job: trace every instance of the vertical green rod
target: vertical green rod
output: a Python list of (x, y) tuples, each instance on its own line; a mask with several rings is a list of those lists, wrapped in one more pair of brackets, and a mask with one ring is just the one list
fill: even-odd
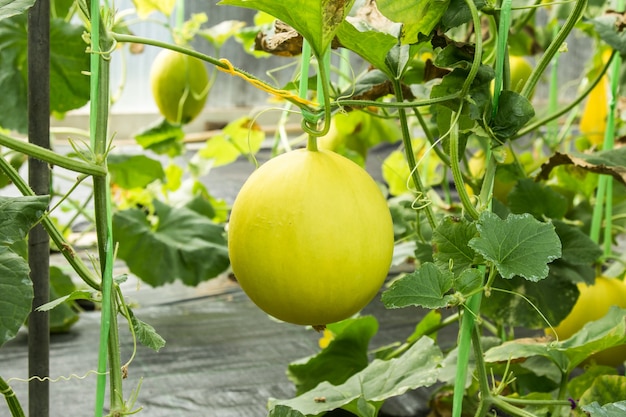
[[(552, 64), (550, 78), (549, 100), (548, 104), (549, 114), (554, 114), (558, 109), (558, 68), (560, 52), (556, 52), (552, 60)], [(548, 142), (550, 146), (555, 146), (558, 139), (558, 120), (556, 119), (548, 124)], [(555, 25), (553, 31), (553, 36), (556, 37), (558, 30), (558, 26)]]
[[(100, 337), (98, 356), (98, 370), (95, 408), (94, 412), (96, 417), (101, 417), (103, 413), (107, 376), (107, 363), (109, 336), (111, 325), (111, 303), (112, 277), (110, 276), (109, 257), (108, 253), (112, 251), (112, 244), (108, 226), (102, 227), (98, 217), (107, 216), (106, 203), (104, 210), (99, 201), (107, 201), (108, 192), (106, 188), (108, 177), (103, 179), (94, 178), (95, 201), (96, 205), (95, 209), (102, 279), (102, 303)], [(92, 0), (90, 11), (91, 29), (90, 82), (90, 131), (91, 147), (96, 157), (103, 157), (106, 149), (106, 134), (102, 138), (102, 130), (107, 124), (106, 114), (108, 110), (102, 109), (101, 89), (108, 88), (108, 84), (101, 86), (101, 62), (102, 58), (100, 44), (101, 27), (100, 14), (100, 0)]]
[[(28, 137), (30, 142), (49, 149), (50, 145), (50, 85), (49, 81), (50, 59), (50, 6), (47, 0), (38, 0), (28, 12)], [(37, 224), (28, 234), (28, 260), (34, 293), (32, 308), (29, 318), (28, 349), (29, 377), (35, 376), (42, 378), (49, 376), (49, 354), (50, 338), (48, 313), (34, 310), (49, 301), (49, 272), (50, 238), (42, 224)], [(49, 384), (48, 380), (31, 379), (28, 384), (29, 398), (29, 415), (33, 417), (47, 417), (49, 413)], [(49, 195), (51, 178), (49, 164), (36, 158), (29, 158), (28, 171), (30, 188), (38, 195)]]
[[(604, 228), (605, 232), (604, 236), (603, 245), (604, 255), (608, 257), (611, 253), (612, 244), (611, 240), (612, 220), (612, 177), (607, 175), (600, 175), (598, 181), (598, 185), (596, 193), (596, 203), (593, 210), (590, 237), (595, 243), (600, 243), (600, 235), (602, 227), (603, 215), (604, 213)], [(621, 57), (617, 53), (611, 62), (610, 75), (610, 89), (611, 96), (609, 100), (605, 133), (603, 145), (603, 150), (608, 150), (613, 149), (614, 145), (615, 125), (615, 116), (619, 90), (619, 82), (621, 66)], [(622, 3), (619, 9), (623, 9), (623, 0)]]
[(459, 334), (458, 346), (457, 367), (453, 394), (452, 417), (461, 417), (462, 413), (462, 403), (465, 392), (465, 388), (467, 375), (467, 371), (471, 347), (472, 332), (474, 331), (475, 317), (479, 311), (482, 298), (482, 294), (478, 293), (469, 298), (465, 306), (461, 307), (463, 312)]

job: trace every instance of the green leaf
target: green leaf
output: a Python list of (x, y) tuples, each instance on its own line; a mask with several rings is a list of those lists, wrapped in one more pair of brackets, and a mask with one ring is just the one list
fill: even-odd
[(32, 227), (44, 214), (49, 202), (49, 196), (0, 197), (0, 245), (10, 245), (24, 239)]
[(130, 319), (132, 326), (138, 341), (145, 346), (150, 348), (157, 352), (166, 344), (165, 340), (160, 336), (152, 326), (138, 319), (129, 308)]
[[(81, 107), (89, 101), (89, 77), (83, 74), (89, 67), (89, 56), (85, 51), (86, 45), (82, 38), (85, 28), (80, 25), (71, 24), (62, 19), (52, 19), (50, 23), (50, 111), (62, 113)], [(24, 13), (0, 21), (0, 89), (3, 93), (3, 98), (0, 102), (0, 126), (23, 133), (27, 133), (27, 17)]]
[(32, 284), (29, 277), (29, 268), (27, 262), (21, 257), (13, 252), (5, 246), (0, 246), (0, 346), (15, 336), (27, 318), (31, 310), (33, 295), (33, 291)]
[(596, 402), (580, 407), (586, 412), (589, 413), (590, 417), (623, 417), (626, 413), (626, 401), (620, 401), (611, 403), (601, 406)]
[(373, 316), (364, 316), (358, 318), (350, 319), (328, 326), (327, 330), (333, 334), (333, 338), (327, 347), (317, 354), (290, 364), (287, 372), (289, 379), (296, 385), (296, 396), (314, 388), (321, 382), (326, 381), (334, 385), (342, 384), (351, 376), (368, 365), (368, 349), (370, 340), (376, 333), (379, 325)]
[(249, 117), (245, 116), (227, 124), (221, 133), (207, 140), (204, 147), (199, 150), (192, 158), (190, 163), (196, 175), (201, 175), (207, 172), (212, 167), (216, 167), (226, 165), (232, 163), (239, 157), (243, 155), (252, 155), (258, 152), (266, 136), (260, 126), (254, 123)]
[(149, 150), (161, 155), (165, 154), (171, 157), (182, 155), (184, 148), (183, 140), (185, 135), (180, 125), (173, 125), (164, 118), (162, 118), (142, 132), (134, 136), (137, 143), (145, 150)]
[(350, 22), (344, 20), (338, 29), (337, 36), (342, 46), (354, 52), (363, 58), (374, 67), (382, 71), (389, 76), (393, 76), (386, 62), (386, 58), (389, 51), (396, 45), (397, 41), (395, 37), (383, 32), (372, 30), (359, 30), (353, 26)]
[(271, 411), (282, 404), (305, 415), (314, 415), (340, 408), (349, 407), (353, 410), (361, 398), (379, 409), (382, 401), (402, 394), (409, 390), (430, 386), (436, 382), (440, 364), (442, 360), (442, 353), (430, 338), (424, 337), (419, 340), (400, 357), (385, 361), (376, 359), (367, 367), (349, 378), (345, 383), (335, 386), (327, 382), (321, 383), (314, 389), (292, 399), (284, 400), (271, 399), (269, 405)]
[(308, 41), (316, 55), (320, 57), (329, 47), (339, 26), (343, 21), (351, 9), (354, 0), (284, 0), (279, 2), (272, 0), (222, 0), (217, 4), (224, 5), (229, 5), (250, 8), (265, 12), (284, 22), (292, 27)]
[(502, 276), (507, 279), (517, 275), (521, 276), (531, 281), (539, 281), (548, 275), (549, 269), (547, 264), (561, 256), (561, 244), (552, 224), (539, 222), (529, 214), (518, 215), (510, 214), (505, 221), (490, 212), (482, 212), (477, 226), (480, 236), (469, 241), (469, 246), (474, 249), (495, 265)]
[[(465, 0), (450, 0), (449, 6), (447, 8), (441, 19), (441, 24), (445, 32), (449, 29), (459, 26), (470, 21), (471, 19), (471, 12)], [(474, 4), (479, 11), (485, 4), (485, 0), (474, 0)]]
[(616, 399), (622, 399), (626, 398), (626, 376), (620, 375), (601, 375), (595, 379), (591, 387), (579, 398), (579, 405), (585, 405), (594, 403), (598, 403), (602, 405), (613, 403)]
[(91, 292), (83, 290), (77, 290), (66, 295), (54, 297), (51, 301), (42, 305), (37, 308), (37, 311), (50, 311), (63, 304), (69, 301), (80, 300), (94, 300)]
[(548, 179), (551, 171), (554, 167), (561, 165), (572, 165), (589, 172), (611, 175), (615, 179), (626, 186), (626, 147), (620, 147), (613, 149), (600, 151), (593, 153), (589, 153), (571, 152), (567, 154), (556, 153), (547, 162), (542, 165), (540, 173), (537, 175), (537, 179)]
[(584, 282), (588, 284), (592, 284), (595, 278), (595, 271), (594, 266), (603, 254), (602, 250), (598, 244), (591, 240), (589, 236), (578, 227), (561, 221), (556, 220), (552, 222), (562, 244), (562, 257), (554, 261), (550, 266), (550, 275), (558, 275), (574, 283)]
[(382, 300), (387, 308), (401, 308), (409, 306), (419, 306), (432, 309), (446, 307), (455, 301), (453, 295), (447, 294), (453, 286), (453, 274), (449, 272), (440, 270), (432, 263), (425, 263), (414, 272), (403, 276), (395, 280), (389, 288), (382, 293)]
[(612, 306), (607, 314), (599, 320), (586, 323), (578, 332), (568, 339), (561, 341), (553, 341), (542, 339), (519, 339), (502, 344), (485, 352), (485, 361), (490, 362), (503, 362), (535, 356), (542, 356), (548, 358), (558, 365), (560, 369), (568, 372), (574, 369), (590, 356), (595, 353), (626, 343), (626, 310)]
[(433, 256), (435, 264), (440, 268), (445, 270), (449, 269), (456, 274), (475, 264), (476, 253), (469, 245), (469, 241), (478, 234), (476, 224), (463, 218), (448, 216), (442, 220), (433, 233), (432, 243), (434, 248), (434, 252)]
[(76, 287), (69, 275), (63, 273), (61, 269), (55, 266), (50, 266), (50, 299), (56, 299), (59, 297), (68, 297), (65, 302), (61, 303), (54, 309), (50, 313), (49, 317), (51, 333), (63, 333), (69, 331), (73, 324), (79, 320), (79, 314), (74, 308), (72, 301), (69, 296), (75, 292)]
[(492, 132), (496, 138), (503, 142), (510, 138), (516, 133), (529, 121), (534, 117), (535, 113), (533, 106), (527, 98), (511, 90), (503, 90), (499, 96), (498, 109), (495, 116), (490, 123), (490, 127)]
[[(463, 108), (463, 115), (473, 120), (482, 122), (489, 109), (491, 109), (491, 80), (495, 77), (493, 68), (485, 65), (481, 65), (477, 74), (470, 87), (469, 91), (470, 101), (467, 97), (450, 100), (441, 104), (447, 107), (453, 111), (458, 111), (462, 99), (466, 101)], [(433, 87), (431, 91), (431, 98), (438, 98), (458, 93), (463, 87), (469, 73), (469, 65), (463, 65), (463, 68), (454, 68), (453, 71), (444, 76), (441, 82)]]
[(31, 7), (32, 7), (36, 0), (0, 0), (0, 20), (16, 15), (18, 15), (22, 13)]
[(560, 219), (564, 217), (568, 208), (568, 201), (563, 195), (558, 193), (548, 186), (528, 178), (525, 178), (518, 181), (508, 196), (508, 202), (511, 212), (516, 214), (529, 213), (539, 220), (546, 218), (556, 219)]
[[(569, 314), (579, 296), (579, 289), (569, 278), (558, 275), (553, 275), (551, 266), (550, 275), (545, 279), (538, 282), (532, 282), (518, 276), (510, 279), (496, 278), (492, 286), (492, 291), (490, 297), (484, 297), (481, 312), (496, 322), (511, 326), (521, 326), (529, 328), (542, 329), (548, 326), (546, 319), (550, 323), (559, 323)], [(556, 298), (560, 302), (553, 302)]]
[(622, 55), (626, 54), (626, 32), (619, 28), (617, 24), (621, 22), (621, 16), (617, 13), (607, 13), (590, 20), (600, 38), (611, 47), (616, 50)]
[(405, 2), (394, 0), (379, 0), (375, 3), (382, 14), (392, 21), (402, 23), (401, 41), (405, 44), (412, 44), (418, 42), (418, 35), (421, 34), (428, 36), (435, 27), (448, 8), (449, 0), (424, 0), (412, 2)]
[(111, 175), (111, 182), (119, 186), (124, 189), (143, 188), (149, 184), (156, 180), (163, 180), (165, 177), (165, 173), (160, 162), (144, 155), (134, 155), (112, 154), (109, 155), (107, 164)]
[(307, 417), (298, 411), (291, 408), (287, 406), (282, 405), (278, 405), (272, 409), (267, 417)]
[(569, 394), (572, 398), (581, 398), (585, 392), (589, 389), (598, 377), (606, 375), (617, 375), (617, 370), (615, 367), (607, 366), (591, 366), (586, 368), (584, 373), (581, 374), (570, 379), (567, 386)]
[(154, 200), (154, 206), (158, 217), (156, 225), (152, 225), (144, 212), (138, 209), (129, 209), (115, 213), (113, 219), (113, 235), (119, 243), (118, 257), (125, 261), (131, 272), (152, 286), (160, 286), (178, 279), (187, 285), (193, 286), (216, 276), (228, 268), (229, 262), (223, 226), (212, 222), (204, 216), (184, 207), (173, 208), (157, 200)]

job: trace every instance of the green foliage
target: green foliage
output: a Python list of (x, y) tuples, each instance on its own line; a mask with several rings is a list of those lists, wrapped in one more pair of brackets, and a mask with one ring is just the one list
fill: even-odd
[(335, 1), (331, 0), (292, 0), (277, 2), (270, 0), (222, 0), (217, 4), (230, 5), (251, 8), (265, 12), (286, 23), (292, 27), (308, 41), (319, 58), (329, 47), (332, 40), (336, 33), (339, 26), (349, 12), (354, 0)]
[[(82, 73), (89, 68), (89, 56), (85, 52), (85, 44), (81, 37), (85, 27), (67, 22), (62, 19), (52, 19), (50, 23), (51, 48), (50, 53), (51, 64), (50, 69), (50, 108), (52, 112), (62, 113), (81, 107), (89, 101), (89, 77)], [(5, 94), (5, 98), (0, 103), (0, 126), (25, 133), (27, 129), (27, 18), (25, 13), (0, 21), (0, 88)]]
[(392, 0), (380, 0), (376, 2), (380, 12), (392, 21), (402, 23), (402, 30), (400, 36), (401, 42), (405, 44), (412, 44), (417, 42), (420, 34), (428, 36), (435, 27), (448, 8), (449, 1), (438, 1), (400, 2)]
[(155, 330), (152, 326), (142, 321), (135, 316), (133, 312), (129, 308), (130, 321), (138, 341), (145, 346), (150, 348), (157, 352), (163, 347), (165, 346), (165, 341)]
[[(186, 207), (171, 207), (155, 199), (154, 203), (155, 217), (150, 219), (142, 209), (135, 208), (117, 212), (113, 218), (113, 234), (119, 243), (118, 257), (125, 261), (131, 272), (152, 286), (159, 286), (178, 280), (187, 285), (196, 285), (201, 282), (213, 278), (225, 270), (229, 264), (223, 226), (214, 223), (206, 217)], [(145, 262), (145, 259), (152, 259), (152, 262)]]
[(328, 325), (326, 331), (332, 333), (332, 339), (328, 345), (316, 355), (291, 363), (288, 368), (289, 379), (295, 384), (297, 396), (316, 387), (320, 382), (327, 381), (334, 385), (342, 384), (350, 377), (367, 366), (369, 362), (368, 355), (368, 348), (370, 340), (376, 333), (378, 329), (377, 320), (371, 316), (364, 316)]
[(157, 122), (135, 136), (135, 140), (145, 150), (149, 150), (159, 154), (164, 154), (173, 157), (181, 155), (184, 150), (183, 140), (185, 135), (180, 125), (173, 125), (164, 118), (160, 118)]
[(29, 230), (40, 219), (47, 207), (49, 199), (48, 195), (38, 197), (0, 197), (0, 289), (0, 346), (14, 337), (27, 318), (30, 312), (33, 296), (33, 290), (29, 274), (30, 270), (27, 262), (24, 258), (13, 251), (10, 246), (25, 239)]
[(314, 416), (327, 411), (341, 408), (361, 416), (370, 416), (374, 417), (385, 399), (399, 395), (411, 389), (430, 386), (437, 381), (438, 369), (437, 365), (442, 362), (442, 353), (430, 338), (423, 337), (400, 357), (395, 359), (385, 360), (376, 359), (365, 368), (348, 379), (343, 383), (336, 386), (324, 381), (314, 389), (292, 399), (286, 400), (270, 400), (270, 416), (284, 415), (285, 409), (279, 406), (284, 406), (297, 410), (306, 416)]
[(108, 165), (112, 183), (125, 189), (142, 188), (156, 180), (163, 180), (166, 175), (160, 162), (143, 155), (129, 155), (113, 154), (109, 156)]
[(26, 10), (30, 8), (35, 2), (34, 0), (0, 0), (0, 20), (14, 16), (22, 13)]
[(523, 340), (506, 342), (485, 352), (485, 361), (490, 362), (506, 361), (537, 356), (542, 356), (552, 361), (564, 372), (570, 372), (592, 354), (612, 347), (621, 345), (626, 342), (626, 310), (613, 306), (604, 318), (587, 323), (576, 333), (568, 339), (561, 341)]
[(483, 212), (477, 225), (479, 236), (470, 240), (469, 245), (487, 260), (493, 262), (499, 273), (505, 278), (511, 278), (518, 275), (532, 281), (538, 281), (546, 277), (549, 271), (547, 264), (561, 256), (561, 246), (559, 238), (551, 224), (539, 222), (528, 214), (518, 215), (510, 215), (507, 219), (503, 220), (493, 213)]

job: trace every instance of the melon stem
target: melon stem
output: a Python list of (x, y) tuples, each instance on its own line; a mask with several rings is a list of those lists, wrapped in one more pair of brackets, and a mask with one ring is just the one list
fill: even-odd
[(313, 136), (314, 135), (310, 135), (308, 136), (307, 147), (306, 145), (307, 150), (312, 151), (318, 151), (317, 141), (317, 137)]

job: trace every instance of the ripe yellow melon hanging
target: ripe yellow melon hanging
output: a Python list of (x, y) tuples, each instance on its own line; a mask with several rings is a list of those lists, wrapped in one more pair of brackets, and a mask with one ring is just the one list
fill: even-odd
[(251, 175), (242, 188), (233, 206), (228, 227), (229, 251), (233, 271), (241, 286), (255, 304), (271, 316), (287, 322), (303, 325), (323, 326), (349, 317), (359, 311), (373, 299), (385, 280), (391, 263), (394, 241), (392, 220), (385, 198), (374, 180), (357, 164), (331, 151), (302, 149), (283, 154), (270, 160)]

